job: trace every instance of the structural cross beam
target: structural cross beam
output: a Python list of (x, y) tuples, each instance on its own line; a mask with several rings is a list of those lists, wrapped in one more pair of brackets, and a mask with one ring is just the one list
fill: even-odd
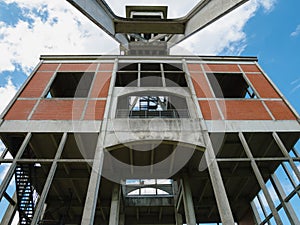
[(149, 18), (145, 19), (139, 18), (125, 18), (118, 16), (113, 12), (105, 1), (101, 0), (67, 0), (91, 20), (98, 26), (117, 41), (124, 47), (128, 46), (130, 41), (127, 35), (138, 33), (168, 34), (167, 42), (169, 47), (173, 46), (184, 40), (193, 34), (198, 32), (204, 28), (249, 0), (201, 0), (186, 16), (173, 19), (154, 19)]

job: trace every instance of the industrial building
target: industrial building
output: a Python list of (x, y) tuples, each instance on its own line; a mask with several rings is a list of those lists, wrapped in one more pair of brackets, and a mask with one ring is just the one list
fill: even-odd
[[(167, 7), (149, 7), (131, 6), (126, 8), (127, 18), (121, 18), (114, 15), (104, 1), (69, 1), (121, 44), (121, 55), (42, 55), (39, 63), (3, 113), (0, 122), (0, 138), (6, 147), (1, 156), (0, 163), (10, 165), (0, 187), (0, 198), (9, 202), (0, 224), (11, 224), (18, 212), (19, 224), (46, 224), (149, 225), (191, 225), (209, 223), (228, 225), (277, 224), (299, 224), (299, 215), (296, 208), (299, 203), (300, 174), (299, 169), (300, 152), (296, 147), (300, 134), (299, 116), (282, 94), (259, 65), (257, 57), (168, 55), (170, 48), (245, 2), (240, 0), (230, 1), (201, 1), (186, 17), (179, 19), (167, 19)], [(6, 188), (14, 181), (16, 186), (15, 195), (9, 195)], [(290, 189), (285, 186), (284, 180), (290, 183)], [(8, 153), (12, 155), (12, 159), (7, 158)]]

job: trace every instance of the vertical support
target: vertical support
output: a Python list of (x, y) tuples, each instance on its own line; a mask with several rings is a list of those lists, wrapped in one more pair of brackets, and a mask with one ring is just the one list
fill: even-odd
[(120, 213), (120, 184), (114, 184), (112, 192), (111, 208), (110, 209), (109, 225), (119, 225), (119, 220), (120, 216), (119, 211)]
[(1, 200), (14, 174), (17, 164), (17, 162), (21, 157), (26, 147), (27, 146), (32, 135), (31, 133), (27, 133), (27, 134), (24, 140), (15, 157), (13, 160), (13, 161), (2, 182), (0, 188), (0, 200)]
[(207, 147), (204, 156), (207, 164), (211, 182), (214, 191), (215, 197), (217, 203), (218, 209), (221, 219), (223, 225), (230, 225), (234, 224), (234, 221), (232, 213), (224, 185), (219, 168), (219, 167), (216, 160), (214, 151), (210, 140), (208, 136)]
[[(267, 218), (267, 215), (268, 217), (267, 211), (263, 203), (263, 201), (260, 196), (258, 193), (257, 198), (263, 213), (264, 217)], [(268, 225), (272, 225), (271, 224), (270, 220), (267, 220)]]
[(36, 225), (38, 224), (42, 213), (44, 208), (44, 206), (46, 199), (47, 196), (55, 174), (57, 166), (57, 162), (60, 158), (66, 142), (67, 138), (67, 134), (65, 131), (64, 133), (59, 144), (58, 149), (54, 158), (49, 172), (41, 195), (37, 205), (35, 211), (31, 224), (32, 225)]
[(104, 133), (102, 131), (99, 135), (93, 164), (89, 182), (86, 199), (81, 223), (83, 225), (92, 225), (94, 220), (94, 216), (97, 202), (100, 183), (103, 165), (104, 157), (103, 140)]
[(273, 183), (275, 190), (276, 191), (282, 205), (291, 224), (291, 225), (295, 225), (300, 224), (300, 222), (292, 206), (289, 201), (286, 202), (285, 200), (286, 196), (282, 186), (279, 181), (275, 173), (271, 177), (271, 182)]
[[(197, 117), (200, 118), (200, 123), (205, 144), (206, 144), (206, 150), (204, 155), (208, 169), (212, 185), (216, 198), (218, 209), (221, 219), (223, 225), (230, 225), (234, 224), (234, 220), (223, 182), (219, 168), (217, 163), (215, 154), (212, 145), (208, 132), (206, 125), (203, 119), (203, 117), (197, 98), (196, 94), (191, 77), (189, 73), (185, 59), (182, 60), (184, 70), (186, 73), (185, 77), (187, 81), (191, 94), (194, 104), (196, 108)], [(222, 118), (224, 119), (221, 112)]]
[(293, 160), (291, 156), (289, 154), (283, 143), (280, 138), (276, 132), (273, 132), (272, 134), (275, 140), (282, 152), (285, 157), (288, 158), (290, 164), (295, 174), (299, 181), (300, 181), (300, 172)]
[(248, 145), (244, 136), (242, 132), (239, 132), (239, 137), (247, 156), (251, 161), (251, 166), (253, 170), (257, 180), (262, 190), (267, 202), (269, 206), (273, 216), (277, 224), (278, 225), (283, 225), (283, 224), (280, 217), (272, 200), (272, 198), (268, 191), (265, 183), (257, 165), (255, 161)]
[(125, 225), (125, 215), (126, 214), (122, 213), (120, 215), (119, 221), (119, 225)]
[[(14, 218), (17, 208), (17, 204), (15, 203), (16, 204), (9, 204), (9, 205), (6, 210), (4, 215), (3, 216), (3, 217), (0, 224), (3, 225), (10, 225), (12, 222)], [(12, 198), (15, 202), (17, 201), (17, 196), (16, 192), (15, 192)]]
[(250, 201), (252, 202), (250, 204), (255, 218), (256, 224), (260, 224), (261, 223), (261, 219), (260, 218), (259, 213), (255, 204), (254, 201)]
[(185, 210), (186, 224), (189, 225), (196, 225), (196, 220), (195, 215), (194, 206), (193, 202), (191, 189), (188, 177), (185, 173), (182, 180), (183, 184), (184, 185), (182, 185), (184, 209)]
[(175, 208), (175, 215), (176, 225), (183, 225), (182, 215), (180, 213), (179, 214)]
[(104, 156), (104, 143), (110, 110), (110, 106), (112, 97), (113, 89), (115, 84), (117, 67), (118, 67), (118, 60), (116, 59), (114, 63), (114, 66), (112, 75), (108, 94), (106, 103), (105, 110), (99, 134), (94, 158), (90, 178), (86, 198), (82, 218), (81, 225), (94, 225), (94, 220), (95, 212), (98, 196), (103, 166)]

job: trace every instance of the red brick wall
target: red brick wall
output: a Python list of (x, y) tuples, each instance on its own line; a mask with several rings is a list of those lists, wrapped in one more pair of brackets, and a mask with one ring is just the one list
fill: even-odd
[(295, 116), (285, 103), (282, 101), (265, 101), (265, 102), (267, 106), (268, 107), (275, 118), (277, 120), (295, 120), (296, 118)]
[(246, 74), (246, 75), (252, 84), (253, 86), (257, 91), (261, 98), (280, 98), (280, 97), (273, 87), (268, 81), (262, 74)]
[(4, 118), (6, 120), (27, 120), (28, 117), (34, 106), (36, 102), (36, 100), (17, 100), (12, 106), (7, 113)]
[(219, 112), (215, 101), (200, 100), (199, 103), (203, 117), (204, 119), (209, 120), (221, 120), (221, 116)]
[(60, 65), (59, 70), (60, 72), (65, 71), (83, 72), (89, 72), (96, 71), (98, 64), (85, 63), (79, 64), (81, 63), (63, 63), (65, 64), (61, 64), (61, 67)]
[(38, 71), (56, 71), (57, 68), (59, 64), (53, 64), (47, 63), (43, 63), (43, 65), (42, 63), (38, 69)]
[(96, 75), (96, 76), (93, 87), (92, 86), (91, 96), (89, 97), (94, 98), (100, 98), (107, 97), (110, 83), (110, 79), (111, 79), (112, 72), (98, 72)]
[(244, 72), (261, 72), (259, 68), (258, 69), (257, 65), (253, 64), (241, 64), (240, 66)]
[(84, 107), (85, 101), (83, 100), (56, 100), (44, 99), (46, 100), (41, 100), (41, 101), (37, 107), (31, 119), (36, 120), (80, 120)]
[(227, 100), (223, 101), (221, 100), (217, 102), (221, 103), (220, 104), (224, 105), (224, 107), (220, 107), (225, 118), (225, 119), (230, 120), (269, 120), (273, 119), (271, 117), (263, 105), (261, 101), (257, 100)]
[(102, 120), (103, 118), (104, 112), (105, 110), (106, 100), (89, 100), (88, 103), (84, 117), (84, 120)]
[(206, 79), (203, 73), (197, 73), (191, 72), (192, 81), (193, 83), (197, 98), (198, 97), (205, 98), (209, 98), (213, 97), (212, 93), (207, 80)]
[(21, 92), (20, 97), (27, 98), (36, 98), (41, 97), (41, 96), (49, 81), (53, 75), (53, 72), (38, 72), (40, 71), (36, 72), (32, 78), (25, 87), (25, 89)]
[(204, 64), (204, 67), (205, 71), (210, 72), (241, 72), (237, 64)]

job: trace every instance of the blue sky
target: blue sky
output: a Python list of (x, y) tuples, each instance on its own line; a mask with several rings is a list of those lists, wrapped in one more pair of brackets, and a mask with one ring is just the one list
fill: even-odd
[[(0, 0), (0, 112), (3, 110), (38, 62), (40, 54), (107, 54), (118, 53), (118, 44), (70, 5), (66, 0)], [(180, 44), (180, 48), (175, 49), (174, 52), (186, 52), (197, 55), (230, 55), (257, 56), (261, 66), (296, 110), (300, 113), (300, 72), (299, 68), (300, 62), (300, 12), (300, 0), (251, 0), (247, 3), (233, 12)], [(147, 5), (152, 4), (169, 5), (169, 17), (177, 17), (185, 15), (198, 1), (194, 0), (186, 0), (183, 5), (181, 0), (107, 0), (108, 3), (118, 15), (124, 16), (125, 10), (125, 5), (141, 4)]]

